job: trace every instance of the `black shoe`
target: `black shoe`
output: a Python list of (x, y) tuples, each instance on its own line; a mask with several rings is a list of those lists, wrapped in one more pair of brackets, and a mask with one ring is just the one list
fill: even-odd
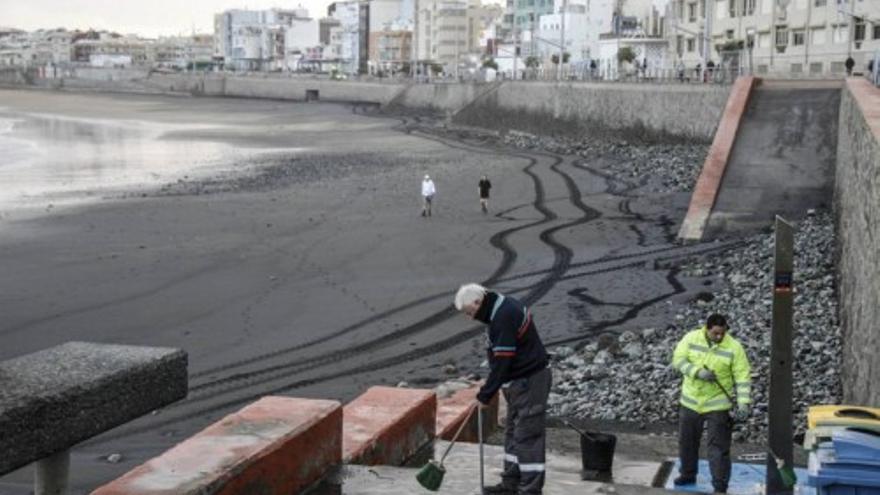
[(501, 495), (517, 495), (517, 487), (512, 487), (503, 483), (496, 484), (498, 485), (488, 486), (484, 487), (483, 492), (484, 494)]
[(689, 477), (679, 476), (673, 480), (674, 485), (686, 485), (695, 484), (696, 482), (696, 478), (694, 477)]
[(426, 216), (426, 211), (423, 210), (421, 213), (421, 216), (424, 217)]

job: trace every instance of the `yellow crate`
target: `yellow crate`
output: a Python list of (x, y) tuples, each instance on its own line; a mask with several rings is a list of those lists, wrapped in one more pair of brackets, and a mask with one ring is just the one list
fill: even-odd
[(811, 406), (808, 410), (808, 427), (812, 429), (818, 426), (857, 426), (880, 427), (880, 408), (846, 405), (820, 405), (816, 406)]

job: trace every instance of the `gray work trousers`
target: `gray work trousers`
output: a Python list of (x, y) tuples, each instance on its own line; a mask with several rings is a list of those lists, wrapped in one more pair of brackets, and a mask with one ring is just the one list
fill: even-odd
[(685, 478), (696, 478), (700, 443), (705, 422), (707, 430), (707, 453), (712, 479), (713, 488), (717, 492), (726, 492), (730, 478), (731, 466), (730, 448), (731, 444), (732, 424), (728, 410), (718, 411), (701, 414), (681, 405), (679, 423), (679, 441), (680, 475)]
[(506, 420), (504, 470), (502, 474), (502, 483), (521, 494), (541, 494), (545, 478), (545, 450), (547, 402), (551, 386), (552, 373), (548, 367), (525, 378), (513, 380), (502, 390), (508, 406)]

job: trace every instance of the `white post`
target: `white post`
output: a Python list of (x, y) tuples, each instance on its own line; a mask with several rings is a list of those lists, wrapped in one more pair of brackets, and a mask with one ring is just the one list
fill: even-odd
[(67, 493), (70, 458), (70, 450), (64, 450), (36, 462), (34, 491), (35, 495), (63, 495)]

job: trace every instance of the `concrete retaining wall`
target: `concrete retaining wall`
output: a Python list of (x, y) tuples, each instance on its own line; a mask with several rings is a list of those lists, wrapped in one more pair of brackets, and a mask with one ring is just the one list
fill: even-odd
[(506, 82), (476, 100), (461, 111), (455, 119), (458, 123), (488, 128), (520, 130), (540, 134), (575, 136), (607, 134), (620, 137), (659, 140), (711, 142), (727, 100), (730, 87), (717, 85), (694, 86), (682, 85), (568, 83), (559, 85), (540, 82)]
[(842, 95), (839, 122), (837, 165), (835, 181), (835, 212), (837, 223), (840, 316), (844, 343), (842, 372), (844, 401), (851, 404), (874, 406), (880, 404), (880, 333), (877, 326), (880, 321), (880, 253), (880, 136), (880, 89), (873, 87), (864, 79), (849, 79)]

